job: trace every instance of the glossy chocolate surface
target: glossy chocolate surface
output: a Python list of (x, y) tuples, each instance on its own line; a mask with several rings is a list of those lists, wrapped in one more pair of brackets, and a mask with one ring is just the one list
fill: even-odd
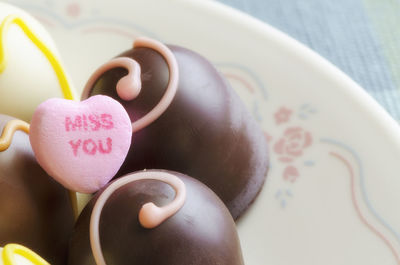
[[(222, 200), (226, 205), (235, 219), (240, 216), (254, 199), (262, 187), (269, 167), (267, 144), (260, 127), (252, 117), (231, 87), (205, 58), (187, 49), (175, 46), (169, 46), (178, 61), (180, 76), (177, 94), (169, 107), (161, 117), (146, 128), (134, 134), (131, 148), (118, 176), (137, 170), (148, 168), (160, 168), (182, 172), (199, 180), (211, 188)], [(128, 112), (133, 122), (148, 112), (158, 103), (166, 88), (169, 76), (168, 67), (160, 54), (148, 48), (135, 48), (120, 55), (133, 58), (140, 64), (142, 71), (142, 91), (136, 99), (128, 102), (119, 99), (115, 87), (119, 79), (127, 73), (126, 69), (119, 68), (113, 69), (102, 75), (95, 84), (89, 95), (102, 94), (108, 95), (120, 101)]]
[[(68, 192), (59, 184), (46, 174), (44, 170), (37, 163), (31, 148), (28, 135), (24, 132), (16, 131), (13, 138), (10, 146), (7, 150), (0, 152), (0, 245), (1, 247), (9, 243), (19, 243), (31, 249), (41, 256), (50, 263), (56, 265), (66, 263), (68, 241), (74, 226), (73, 213), (69, 198)], [(8, 116), (0, 115), (0, 135), (6, 123), (13, 118)]]
[[(196, 180), (180, 173), (170, 172), (182, 179), (186, 186), (187, 194), (184, 206), (174, 215), (154, 229), (143, 228), (138, 221), (138, 213), (143, 204), (152, 202), (159, 206), (163, 206), (174, 200), (175, 192), (169, 185), (162, 182), (153, 180), (142, 180), (130, 183), (117, 190), (109, 199), (104, 206), (100, 219), (100, 239), (106, 263), (114, 265), (208, 265), (216, 264), (221, 265), (244, 265), (240, 245), (234, 222), (228, 210), (217, 196), (203, 184)], [(70, 244), (69, 265), (95, 265), (90, 246), (89, 235), (89, 227), (91, 212), (98, 194), (89, 203), (83, 211), (77, 222)]]

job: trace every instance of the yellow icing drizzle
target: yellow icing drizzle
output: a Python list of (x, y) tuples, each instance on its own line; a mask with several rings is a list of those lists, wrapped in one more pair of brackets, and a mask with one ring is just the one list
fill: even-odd
[(10, 145), (12, 141), (13, 136), (16, 130), (21, 130), (27, 133), (29, 133), (29, 124), (24, 121), (20, 120), (10, 120), (6, 124), (0, 137), (0, 152), (3, 151), (7, 150)]
[(7, 244), (3, 249), (2, 256), (4, 264), (5, 265), (18, 265), (16, 260), (15, 255), (19, 255), (23, 257), (35, 265), (51, 265), (34, 252), (31, 250), (21, 245), (17, 244)]
[(6, 41), (7, 32), (11, 25), (14, 24), (18, 25), (26, 35), (46, 57), (54, 70), (60, 84), (61, 88), (64, 98), (73, 100), (75, 98), (72, 90), (68, 81), (64, 70), (56, 56), (52, 52), (32, 31), (24, 21), (23, 19), (15, 15), (8, 15), (3, 21), (0, 26), (0, 73), (5, 69), (7, 64)]

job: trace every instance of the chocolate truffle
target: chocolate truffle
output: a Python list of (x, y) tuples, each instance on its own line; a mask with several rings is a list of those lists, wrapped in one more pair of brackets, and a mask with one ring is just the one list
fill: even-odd
[[(54, 265), (62, 264), (66, 264), (68, 240), (71, 235), (74, 223), (73, 213), (69, 198), (68, 192), (58, 183), (45, 173), (45, 172), (37, 163), (30, 145), (28, 135), (24, 132), (17, 130), (11, 140), (11, 144), (6, 150), (0, 151), (0, 247), (10, 243), (16, 243), (24, 245), (32, 250)], [(14, 119), (8, 116), (0, 115), (0, 134), (2, 133), (7, 122)]]
[[(179, 80), (177, 92), (171, 104), (161, 116), (147, 127), (133, 134), (132, 144), (127, 157), (116, 177), (133, 171), (149, 168), (161, 168), (181, 172), (197, 179), (204, 183), (216, 193), (226, 205), (235, 219), (239, 217), (253, 201), (262, 187), (269, 167), (268, 149), (264, 135), (260, 127), (247, 110), (235, 92), (210, 62), (195, 52), (176, 46), (168, 46), (175, 56), (179, 69)], [(165, 59), (157, 52), (149, 48), (139, 47), (125, 52), (118, 56), (132, 58), (137, 61), (141, 68), (142, 89), (138, 97), (130, 102), (120, 99), (116, 91), (116, 84), (123, 76), (127, 74), (127, 70), (119, 67), (107, 71), (97, 79), (93, 87), (89, 89), (89, 95), (104, 94), (118, 100), (126, 109), (132, 121), (134, 121), (148, 113), (160, 100), (164, 93), (169, 79), (169, 71)]]
[[(138, 220), (139, 211), (145, 203), (152, 202), (156, 205), (162, 207), (174, 201), (175, 193), (173, 188), (164, 182), (153, 180), (140, 180), (128, 183), (114, 191), (105, 203), (100, 215), (99, 226), (99, 236), (101, 244), (101, 248), (106, 264), (119, 265), (181, 265), (185, 264), (198, 265), (214, 264), (223, 265), (244, 265), (239, 241), (234, 222), (228, 210), (218, 197), (210, 189), (200, 182), (186, 175), (169, 171), (149, 170), (145, 172), (167, 172), (181, 179), (186, 187), (186, 197), (183, 207), (176, 213), (167, 219), (157, 227), (149, 229), (143, 227)], [(103, 189), (89, 203), (79, 217), (70, 243), (68, 264), (95, 265), (90, 242), (90, 232), (89, 227), (92, 210)]]

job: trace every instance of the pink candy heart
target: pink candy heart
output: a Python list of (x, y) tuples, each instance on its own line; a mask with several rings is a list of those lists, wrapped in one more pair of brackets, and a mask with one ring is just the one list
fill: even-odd
[(118, 171), (125, 159), (131, 143), (132, 127), (130, 119), (126, 111), (120, 103), (110, 97), (98, 95), (81, 102), (55, 98), (43, 102), (36, 110), (31, 121), (30, 132), (30, 141), (38, 162), (44, 169), (51, 176), (67, 188), (71, 190), (87, 193), (95, 192), (109, 182)]

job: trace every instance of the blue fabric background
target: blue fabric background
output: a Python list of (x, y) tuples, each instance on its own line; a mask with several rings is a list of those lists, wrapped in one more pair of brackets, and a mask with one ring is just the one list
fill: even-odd
[(396, 120), (400, 122), (400, 58), (400, 36), (396, 35), (396, 27), (400, 27), (400, 0), (292, 0), (217, 0), (223, 3), (236, 8), (257, 18), (277, 28), (298, 40), (330, 61), (346, 73), (376, 99)]

